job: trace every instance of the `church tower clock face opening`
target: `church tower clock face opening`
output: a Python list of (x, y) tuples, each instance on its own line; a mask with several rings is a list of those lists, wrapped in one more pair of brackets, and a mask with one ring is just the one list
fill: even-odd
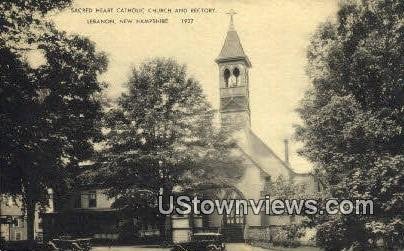
[(249, 69), (252, 67), (249, 59), (245, 53), (242, 46), (233, 22), (233, 17), (236, 13), (234, 11), (230, 11), (230, 25), (223, 46), (219, 55), (215, 61), (218, 65), (219, 71), (220, 106), (221, 125), (229, 129), (238, 131), (246, 128), (250, 128), (250, 121), (249, 82)]

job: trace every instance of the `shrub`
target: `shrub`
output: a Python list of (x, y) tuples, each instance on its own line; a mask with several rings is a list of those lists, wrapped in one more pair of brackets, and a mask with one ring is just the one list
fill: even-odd
[(333, 251), (340, 250), (347, 245), (346, 242), (344, 233), (346, 232), (341, 222), (337, 221), (329, 221), (324, 223), (317, 226), (317, 231), (316, 242), (317, 246), (323, 247), (326, 251)]
[(344, 248), (350, 248), (354, 250), (369, 250), (370, 246), (369, 239), (369, 233), (366, 231), (364, 223), (361, 220), (354, 217), (346, 217), (332, 217), (327, 221), (317, 226), (317, 235), (316, 241), (318, 246), (323, 248), (327, 251), (333, 251), (340, 250)]
[(278, 228), (275, 228), (271, 230), (271, 240), (274, 246), (291, 247), (296, 247), (300, 246), (300, 242), (296, 240), (303, 235), (302, 234), (301, 227), (297, 225), (290, 225), (288, 226), (282, 226)]

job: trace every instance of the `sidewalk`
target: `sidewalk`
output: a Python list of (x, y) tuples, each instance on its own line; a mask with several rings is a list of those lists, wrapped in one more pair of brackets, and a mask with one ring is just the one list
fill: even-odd
[[(265, 249), (264, 248), (251, 246), (247, 244), (239, 243), (229, 243), (227, 244), (226, 245), (226, 251), (320, 251), (320, 249), (312, 247), (287, 248), (283, 248)], [(169, 248), (164, 248), (153, 246), (114, 246), (110, 247), (95, 247), (90, 250), (95, 251), (169, 251)]]
[(228, 243), (230, 244), (226, 244), (226, 250), (229, 251), (275, 251), (321, 251), (321, 249), (314, 247), (306, 247), (288, 248), (276, 247), (269, 249), (262, 248), (260, 247), (256, 247), (246, 244), (238, 244)]

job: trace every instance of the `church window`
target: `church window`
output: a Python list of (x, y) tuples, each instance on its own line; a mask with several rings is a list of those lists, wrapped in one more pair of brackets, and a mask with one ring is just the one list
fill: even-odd
[(237, 67), (233, 70), (233, 74), (235, 78), (235, 86), (239, 85), (240, 81), (239, 77), (240, 75), (240, 71)]
[(229, 88), (229, 81), (230, 75), (231, 75), (229, 70), (227, 69), (225, 69), (224, 74), (224, 80), (226, 89), (228, 86)]

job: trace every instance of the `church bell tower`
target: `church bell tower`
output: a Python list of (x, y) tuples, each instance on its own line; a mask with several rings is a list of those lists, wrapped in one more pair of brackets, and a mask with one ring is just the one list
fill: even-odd
[(250, 126), (249, 86), (249, 69), (251, 68), (251, 64), (243, 49), (238, 35), (234, 27), (233, 20), (233, 15), (236, 14), (232, 9), (228, 14), (230, 15), (230, 23), (225, 40), (224, 44), (219, 55), (215, 61), (218, 65), (219, 73), (220, 109), (221, 126), (237, 131), (251, 127)]

